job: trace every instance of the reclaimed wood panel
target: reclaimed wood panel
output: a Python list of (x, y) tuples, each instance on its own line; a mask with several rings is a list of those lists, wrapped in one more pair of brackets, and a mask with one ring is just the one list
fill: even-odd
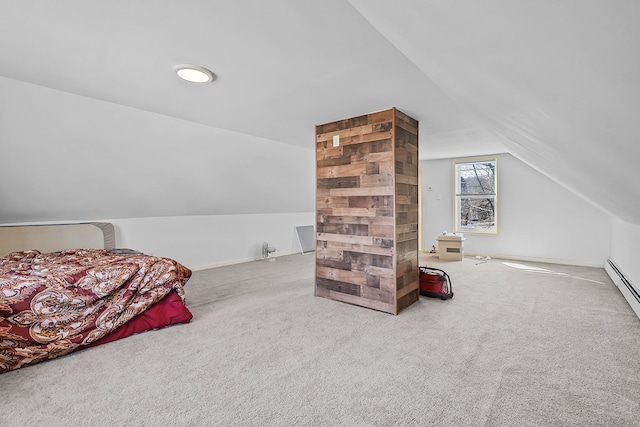
[[(316, 229), (317, 233), (316, 268), (316, 296), (323, 297), (395, 314), (418, 300), (418, 199), (418, 121), (393, 108), (387, 110), (316, 126)], [(339, 145), (334, 147), (334, 135), (339, 137)]]
[(394, 147), (396, 154), (394, 158), (395, 164), (395, 183), (396, 197), (395, 201), (396, 221), (396, 304), (398, 311), (415, 302), (419, 297), (418, 237), (418, 128), (418, 122), (405, 114), (396, 110)]

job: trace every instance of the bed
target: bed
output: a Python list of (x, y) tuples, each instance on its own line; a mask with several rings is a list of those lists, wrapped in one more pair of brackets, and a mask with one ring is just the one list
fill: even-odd
[(64, 355), (82, 349), (99, 345), (137, 333), (191, 320), (192, 315), (184, 303), (184, 286), (191, 276), (189, 269), (172, 259), (148, 255), (129, 249), (116, 248), (113, 224), (107, 223), (75, 224), (9, 227), (0, 227), (0, 374)]

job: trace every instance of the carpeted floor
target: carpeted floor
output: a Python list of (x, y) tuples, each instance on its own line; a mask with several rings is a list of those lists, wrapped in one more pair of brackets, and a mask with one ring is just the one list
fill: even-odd
[[(452, 279), (455, 297), (448, 301), (425, 298), (395, 316), (313, 296), (314, 254), (285, 256), (272, 262), (261, 261), (196, 272), (186, 287), (188, 305), (195, 315), (192, 322), (142, 334), (37, 365), (0, 375), (0, 425), (42, 426), (234, 426), (636, 426), (640, 423), (640, 322), (602, 269), (521, 263), (466, 258), (461, 262), (446, 262), (424, 255), (420, 264), (446, 269)], [(523, 265), (552, 271), (524, 269)]]

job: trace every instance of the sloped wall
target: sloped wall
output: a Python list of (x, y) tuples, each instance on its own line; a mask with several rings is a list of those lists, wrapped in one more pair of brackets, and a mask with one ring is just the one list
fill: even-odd
[[(309, 134), (309, 149), (202, 125), (0, 77), (0, 224), (67, 221), (110, 220), (116, 224), (120, 243), (163, 256), (172, 256), (192, 267), (243, 260), (254, 257), (256, 248), (264, 240), (276, 244), (277, 254), (296, 249), (292, 238), (295, 226), (314, 224), (314, 168), (313, 129)], [(158, 235), (160, 229), (168, 231), (169, 236)]]
[(2, 146), (0, 161), (0, 223), (70, 219), (131, 218), (169, 216), (265, 213), (314, 212), (314, 173), (313, 129), (309, 133), (309, 149), (198, 124), (4, 78), (0, 78), (0, 139)]
[[(611, 217), (600, 209), (567, 190), (511, 155), (505, 154), (499, 156), (499, 211), (500, 219), (498, 236), (466, 234), (465, 252), (494, 256), (507, 256), (536, 259), (543, 261), (602, 267), (609, 254), (611, 234)], [(423, 191), (423, 212), (424, 217), (423, 234), (425, 248), (430, 248), (439, 234), (453, 229), (453, 172), (451, 159), (420, 162), (424, 170)]]

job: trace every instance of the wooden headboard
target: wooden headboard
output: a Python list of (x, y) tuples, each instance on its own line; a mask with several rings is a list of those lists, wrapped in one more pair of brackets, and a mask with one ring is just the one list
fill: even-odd
[(36, 249), (43, 253), (52, 252), (68, 249), (113, 249), (115, 245), (115, 232), (113, 224), (102, 222), (92, 222), (90, 223), (60, 224), (14, 226), (0, 226), (0, 257), (16, 251)]

